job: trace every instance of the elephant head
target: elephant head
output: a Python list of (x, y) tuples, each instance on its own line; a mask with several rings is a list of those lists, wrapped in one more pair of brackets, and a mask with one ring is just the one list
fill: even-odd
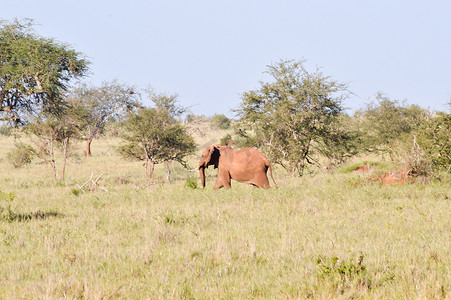
[(205, 168), (209, 168), (207, 167), (214, 164), (214, 168), (218, 168), (220, 152), (219, 151), (219, 146), (217, 145), (212, 145), (203, 150), (201, 158), (198, 167), (200, 174), (202, 186), (204, 189), (205, 185)]

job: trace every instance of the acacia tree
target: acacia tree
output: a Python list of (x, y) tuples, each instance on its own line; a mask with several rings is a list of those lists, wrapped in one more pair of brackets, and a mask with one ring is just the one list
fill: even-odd
[(342, 143), (343, 139), (351, 139), (344, 126), (339, 126), (339, 121), (343, 111), (342, 101), (348, 96), (346, 85), (330, 79), (318, 70), (312, 74), (303, 67), (303, 61), (281, 61), (269, 66), (266, 72), (274, 79), (270, 82), (260, 82), (261, 88), (243, 93), (241, 105), (237, 111), (241, 123), (238, 135), (249, 145), (260, 147), (263, 151), (273, 162), (282, 165), (292, 176), (297, 172), (302, 176), (306, 163), (318, 163), (318, 155), (331, 155), (335, 151), (325, 151), (334, 147), (343, 147), (342, 155), (351, 153), (347, 143)]
[(81, 53), (75, 51), (67, 44), (61, 43), (52, 39), (39, 36), (32, 32), (33, 23), (29, 20), (21, 21), (16, 20), (12, 22), (0, 21), (0, 120), (20, 122), (21, 116), (25, 111), (30, 112), (51, 111), (55, 114), (61, 107), (63, 95), (70, 80), (85, 75), (88, 69), (88, 62)]
[(119, 147), (119, 151), (125, 158), (132, 158), (145, 161), (146, 171), (146, 176), (153, 177), (154, 165), (170, 161), (177, 161), (185, 167), (187, 167), (185, 159), (186, 156), (193, 153), (196, 147), (193, 138), (186, 133), (185, 129), (181, 124), (177, 124), (174, 119), (167, 110), (155, 108), (146, 108), (130, 113), (125, 122), (125, 129), (129, 133), (123, 137), (127, 143)]
[(135, 88), (121, 84), (116, 81), (104, 82), (100, 87), (90, 87), (85, 84), (79, 86), (71, 91), (68, 96), (68, 100), (71, 105), (78, 108), (83, 115), (82, 121), (84, 126), (83, 135), (86, 140), (86, 149), (85, 154), (88, 158), (92, 155), (91, 150), (91, 144), (96, 135), (100, 133), (104, 130), (107, 121), (117, 119), (126, 112), (132, 110), (133, 107), (140, 106), (139, 101), (139, 94), (135, 92)]

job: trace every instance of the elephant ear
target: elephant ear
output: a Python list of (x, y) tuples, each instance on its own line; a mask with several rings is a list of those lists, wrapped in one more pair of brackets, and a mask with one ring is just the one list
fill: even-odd
[(210, 165), (214, 165), (214, 168), (218, 168), (220, 154), (219, 147), (218, 145), (213, 145), (211, 146), (210, 147), (211, 151), (210, 152), (210, 156), (209, 163)]
[(218, 167), (220, 152), (217, 145), (212, 145), (207, 148), (206, 147), (206, 151), (205, 156), (203, 155), (202, 159), (205, 164), (206, 168), (207, 167), (210, 165), (214, 165), (214, 169)]
[(211, 162), (212, 156), (214, 152), (214, 145), (211, 145), (203, 150), (200, 162), (199, 163), (199, 168), (204, 167), (204, 168), (208, 168), (208, 166), (212, 164)]

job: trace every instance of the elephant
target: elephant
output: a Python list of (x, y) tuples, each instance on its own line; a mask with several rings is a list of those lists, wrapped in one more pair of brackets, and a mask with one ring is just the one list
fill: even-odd
[(206, 184), (205, 175), (205, 168), (211, 165), (218, 169), (217, 179), (213, 189), (219, 189), (223, 187), (227, 189), (231, 187), (231, 179), (244, 183), (248, 183), (256, 187), (266, 188), (270, 188), (269, 181), (267, 175), (267, 170), (269, 169), (271, 177), (275, 185), (277, 185), (273, 177), (270, 163), (262, 153), (255, 149), (249, 147), (238, 150), (233, 149), (229, 146), (215, 145), (211, 145), (203, 150), (198, 169), (200, 173), (202, 186), (204, 189)]

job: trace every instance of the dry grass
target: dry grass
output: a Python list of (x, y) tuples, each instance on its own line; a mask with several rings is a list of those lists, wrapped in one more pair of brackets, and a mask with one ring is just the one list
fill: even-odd
[[(234, 182), (231, 190), (212, 191), (215, 171), (208, 169), (207, 190), (184, 188), (187, 176), (198, 176), (174, 165), (174, 183), (165, 183), (164, 167), (156, 168), (157, 178), (151, 184), (144, 179), (144, 169), (141, 163), (123, 161), (109, 146), (117, 144), (118, 140), (96, 140), (93, 144), (93, 158), (85, 159), (79, 149), (77, 157), (69, 160), (66, 184), (53, 184), (50, 167), (35, 162), (21, 169), (14, 169), (5, 159), (6, 152), (13, 148), (12, 138), (0, 137), (0, 190), (5, 194), (14, 193), (13, 199), (0, 198), (0, 298), (152, 298), (367, 298), (444, 299), (450, 297), (451, 183), (441, 181), (428, 186), (416, 185), (383, 186), (374, 184), (354, 186), (359, 174), (325, 174), (301, 178), (286, 178), (282, 171), (276, 172), (279, 189), (261, 190)], [(77, 185), (106, 171), (99, 184), (108, 191), (98, 189), (93, 192), (79, 192)], [(190, 165), (195, 166), (198, 157), (193, 157)]]

